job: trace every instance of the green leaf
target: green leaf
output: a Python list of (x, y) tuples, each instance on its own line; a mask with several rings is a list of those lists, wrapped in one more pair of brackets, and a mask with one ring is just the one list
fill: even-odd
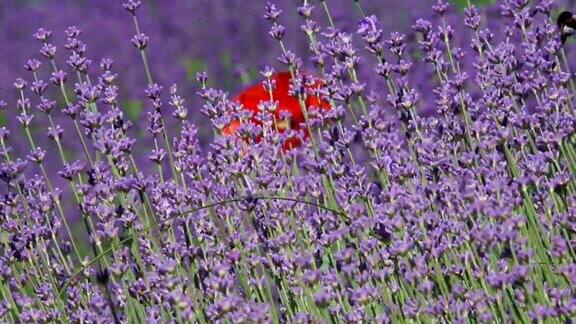
[(220, 57), (222, 64), (226, 72), (225, 75), (225, 89), (229, 90), (233, 88), (234, 81), (233, 72), (233, 68), (234, 68), (231, 54), (228, 52), (223, 52)]
[(187, 74), (187, 79), (191, 81), (192, 81), (196, 80), (196, 74), (198, 73), (206, 70), (206, 63), (199, 59), (184, 59), (184, 60), (183, 64), (186, 70)]
[(125, 108), (124, 110), (127, 116), (130, 120), (137, 120), (142, 110), (142, 103), (138, 100), (127, 100), (125, 104)]
[[(479, 7), (491, 5), (495, 3), (495, 0), (470, 0), (470, 3)], [(452, 3), (460, 10), (464, 9), (468, 4), (468, 0), (451, 0)]]

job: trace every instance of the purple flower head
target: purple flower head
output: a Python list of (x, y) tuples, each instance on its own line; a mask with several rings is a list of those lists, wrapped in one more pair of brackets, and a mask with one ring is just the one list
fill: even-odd
[(40, 49), (39, 48), (39, 53), (44, 57), (51, 60), (56, 56), (57, 48), (55, 45), (48, 43), (44, 43)]
[(153, 85), (149, 85), (145, 91), (146, 95), (149, 99), (153, 101), (159, 99), (163, 89), (163, 87), (157, 84), (151, 84)]
[(433, 11), (438, 15), (440, 16), (444, 16), (446, 14), (448, 7), (449, 9), (449, 5), (446, 1), (442, 0), (438, 0), (437, 4), (433, 6), (432, 7)]
[(46, 90), (48, 86), (48, 85), (45, 81), (41, 80), (37, 80), (39, 81), (34, 81), (31, 86), (30, 89), (32, 92), (39, 96), (42, 96)]
[(3, 141), (7, 141), (6, 140), (8, 137), (10, 133), (11, 132), (4, 127), (0, 127), (0, 137)]
[(314, 6), (309, 4), (310, 3), (304, 3), (303, 5), (298, 7), (297, 10), (298, 14), (304, 18), (309, 18), (311, 15), (315, 7)]
[(100, 66), (103, 71), (108, 71), (112, 69), (114, 62), (112, 59), (108, 58), (103, 58), (100, 63)]
[(136, 10), (141, 6), (141, 2), (136, 0), (128, 0), (122, 4), (123, 8), (129, 12), (133, 15), (137, 14), (136, 13)]
[(60, 71), (53, 72), (50, 79), (51, 82), (56, 85), (59, 86), (65, 83), (66, 82), (67, 74), (63, 71), (60, 70)]
[(51, 36), (52, 32), (43, 28), (39, 28), (33, 35), (36, 39), (44, 43), (48, 41)]
[(38, 109), (44, 113), (49, 114), (56, 105), (56, 102), (52, 100), (47, 100), (49, 99), (42, 98), (40, 102), (37, 106)]
[(470, 28), (475, 31), (479, 28), (481, 22), (481, 18), (479, 12), (476, 7), (476, 6), (473, 5), (464, 9), (465, 19), (464, 21), (466, 26)]
[(379, 54), (383, 51), (384, 46), (382, 42), (382, 30), (378, 28), (379, 23), (376, 16), (370, 16), (360, 20), (358, 24), (358, 28), (357, 33), (361, 35), (368, 45), (367, 49), (373, 53)]
[(71, 26), (67, 28), (66, 27), (65, 33), (68, 38), (73, 39), (77, 38), (82, 32), (83, 31), (76, 26)]
[(41, 149), (42, 148), (36, 148), (27, 156), (28, 160), (35, 163), (40, 164), (43, 162), (46, 155), (46, 151)]
[(20, 91), (24, 90), (28, 84), (24, 79), (20, 78), (18, 78), (14, 83), (15, 88)]
[[(321, 322), (336, 319), (352, 322), (432, 321), (479, 322), (565, 321), (575, 316), (573, 241), (576, 224), (574, 129), (571, 41), (572, 30), (555, 26), (556, 12), (564, 3), (507, 0), (495, 5), (465, 5), (463, 15), (449, 8), (448, 1), (437, 1), (433, 7), (416, 0), (322, 2), (315, 12), (311, 2), (287, 5), (284, 16), (274, 4), (212, 0), (198, 14), (184, 2), (140, 10), (140, 1), (122, 1), (128, 17), (117, 4), (99, 3), (89, 7), (71, 2), (43, 4), (0, 5), (10, 42), (1, 77), (15, 84), (0, 104), (7, 107), (0, 114), (0, 211), (0, 235), (3, 239), (0, 276), (8, 300), (0, 302), (0, 317), (42, 322), (65, 318), (75, 321)], [(64, 31), (59, 20), (93, 22), (66, 29), (63, 39), (49, 37), (51, 33), (40, 29), (33, 36), (40, 41), (23, 51), (10, 27), (28, 28), (22, 21), (44, 22), (48, 16), (50, 25)], [(286, 82), (274, 76), (287, 70), (295, 76)], [(410, 8), (409, 19), (387, 13)], [(129, 39), (142, 53), (135, 53), (125, 44)], [(39, 60), (20, 61), (36, 51)], [(162, 38), (161, 46), (149, 46), (156, 36)], [(66, 55), (61, 58), (56, 46), (64, 46)], [(21, 79), (22, 65), (31, 73)], [(161, 85), (171, 85), (165, 94)]]
[(133, 45), (135, 47), (140, 50), (141, 50), (145, 49), (149, 40), (149, 37), (142, 33), (135, 35), (131, 40), (131, 42)]
[(269, 35), (275, 39), (279, 41), (282, 40), (285, 34), (285, 27), (281, 25), (274, 25), (275, 26), (272, 26), (270, 32), (269, 30)]
[(204, 85), (205, 85), (208, 79), (208, 76), (207, 72), (203, 71), (205, 72), (200, 72), (196, 74), (196, 79), (199, 84)]
[(31, 59), (33, 60), (29, 60), (24, 66), (24, 68), (28, 71), (32, 72), (36, 72), (40, 67), (41, 66), (41, 62), (35, 59)]
[(275, 5), (275, 4), (268, 2), (265, 7), (265, 12), (263, 16), (264, 19), (274, 22), (277, 21), (280, 16), (282, 12), (282, 10), (277, 9)]

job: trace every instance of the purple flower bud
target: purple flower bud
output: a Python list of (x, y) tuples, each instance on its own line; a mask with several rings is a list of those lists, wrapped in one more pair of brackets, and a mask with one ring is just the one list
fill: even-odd
[(42, 163), (45, 157), (46, 153), (46, 151), (41, 149), (42, 148), (36, 148), (27, 156), (28, 160), (35, 163), (40, 164)]
[(42, 96), (47, 88), (48, 84), (44, 81), (43, 80), (40, 80), (32, 82), (31, 88), (30, 88), (32, 92), (39, 96)]
[(25, 99), (18, 99), (17, 101), (17, 105), (16, 105), (19, 110), (24, 112), (30, 109), (30, 100), (27, 98), (23, 98)]
[(23, 173), (27, 165), (27, 162), (19, 158), (15, 160), (17, 161), (7, 163), (0, 165), (0, 178), (3, 179), (7, 179), (11, 180), (15, 179)]
[(481, 18), (476, 6), (472, 5), (464, 9), (465, 19), (464, 21), (466, 26), (467, 26), (473, 30), (476, 31), (479, 27), (481, 20)]
[(161, 117), (160, 113), (156, 110), (154, 110), (147, 113), (147, 118), (150, 123), (148, 130), (152, 135), (157, 136), (161, 131), (162, 133), (163, 127), (161, 121)]
[(446, 1), (442, 0), (438, 0), (437, 4), (433, 6), (432, 7), (433, 11), (438, 15), (440, 16), (444, 16), (449, 6), (449, 5)]
[(427, 35), (431, 32), (432, 28), (432, 26), (430, 22), (426, 20), (422, 19), (418, 19), (415, 24), (415, 25), (412, 26), (412, 29), (417, 32), (423, 34), (427, 39)]
[(387, 62), (383, 63), (385, 64), (378, 64), (375, 70), (376, 73), (385, 78), (389, 78), (392, 70), (392, 65)]
[(145, 91), (146, 96), (150, 99), (152, 100), (156, 100), (160, 98), (161, 93), (163, 89), (163, 87), (157, 84), (151, 84), (153, 85), (149, 85)]
[(87, 72), (91, 65), (91, 61), (82, 56), (81, 56), (76, 52), (74, 52), (69, 58), (66, 62), (68, 65), (76, 71), (83, 73)]
[(43, 112), (47, 114), (49, 114), (54, 107), (55, 107), (56, 103), (55, 101), (42, 98), (40, 102), (37, 106), (38, 109)]
[(111, 71), (107, 70), (106, 72), (99, 77), (99, 81), (107, 86), (105, 90), (105, 92), (110, 92), (111, 88), (113, 89), (117, 89), (114, 87), (109, 87), (113, 84), (117, 77), (117, 74), (112, 73)]
[(136, 11), (140, 6), (141, 4), (141, 2), (136, 0), (128, 0), (122, 4), (123, 8), (129, 12), (133, 15), (135, 15)]
[(82, 31), (78, 28), (75, 26), (69, 26), (65, 31), (66, 36), (69, 38), (76, 38), (80, 35)]
[(46, 42), (50, 37), (52, 33), (50, 30), (46, 30), (43, 28), (39, 28), (33, 35), (36, 39), (42, 42)]
[(10, 131), (9, 131), (4, 127), (0, 127), (0, 140), (1, 138), (4, 142), (6, 140), (10, 133)]
[(15, 86), (17, 90), (22, 91), (26, 88), (27, 84), (27, 83), (24, 79), (20, 78), (19, 78), (14, 82), (14, 86)]
[(134, 47), (138, 48), (139, 50), (143, 50), (146, 48), (149, 38), (149, 37), (142, 33), (135, 35), (131, 40), (132, 43)]
[(58, 86), (65, 83), (66, 81), (66, 74), (64, 71), (58, 70), (60, 71), (54, 72), (52, 74), (50, 80), (54, 84)]
[(48, 59), (53, 59), (55, 56), (57, 51), (57, 47), (52, 44), (48, 43), (44, 43), (38, 52), (44, 57)]
[(80, 54), (84, 52), (85, 50), (85, 44), (80, 40), (76, 38), (68, 38), (64, 46), (67, 50), (76, 52), (76, 54)]
[(100, 66), (103, 71), (107, 71), (111, 70), (112, 67), (114, 62), (112, 59), (108, 58), (103, 58), (100, 63)]
[(382, 38), (382, 30), (378, 28), (377, 29), (378, 21), (375, 16), (371, 16), (363, 19), (358, 23), (358, 28), (357, 33), (361, 35), (368, 45), (366, 48), (372, 53), (380, 55), (384, 47), (384, 45), (381, 40)]
[(428, 279), (425, 279), (425, 280), (421, 282), (419, 288), (418, 288), (420, 292), (425, 293), (431, 293), (434, 288), (434, 282)]
[(327, 307), (332, 299), (335, 297), (333, 292), (330, 292), (326, 290), (324, 290), (314, 295), (313, 300), (314, 298), (314, 302), (318, 307), (323, 308)]
[(106, 83), (108, 86), (104, 90), (103, 96), (101, 99), (101, 101), (109, 105), (114, 106), (117, 104), (118, 91), (118, 87), (116, 86), (110, 86), (110, 84), (114, 81), (115, 75), (110, 76), (104, 75), (102, 75), (100, 81), (101, 79), (101, 83)]
[(407, 45), (405, 41), (405, 35), (401, 34), (397, 32), (393, 32), (392, 34), (391, 32), (390, 38), (385, 42), (388, 46), (391, 52), (400, 58), (402, 55)]
[(30, 59), (32, 60), (28, 60), (24, 67), (27, 71), (34, 72), (35, 72), (40, 68), (41, 64), (41, 62), (35, 59)]
[(275, 72), (274, 68), (267, 66), (259, 73), (263, 76), (263, 77), (267, 79), (271, 79)]
[(349, 292), (350, 296), (350, 299), (353, 301), (354, 305), (364, 305), (368, 304), (374, 300), (378, 295), (378, 291), (376, 288), (367, 286), (369, 287), (362, 287), (352, 290)]
[(281, 25), (274, 25), (273, 27), (272, 25), (270, 32), (269, 30), (269, 35), (279, 41), (282, 40), (285, 34), (285, 27)]
[(306, 20), (306, 23), (301, 26), (301, 28), (306, 34), (310, 35), (310, 36), (319, 32), (320, 30), (320, 28), (316, 22), (312, 20)]
[(305, 18), (309, 18), (312, 13), (313, 9), (314, 11), (314, 6), (311, 5), (307, 3), (306, 3), (296, 9), (299, 15)]
[(539, 305), (538, 303), (529, 313), (529, 315), (533, 321), (538, 322), (542, 322), (549, 318), (554, 318), (557, 314), (557, 312), (553, 308), (543, 305)]
[(549, 15), (554, 5), (554, 1), (552, 0), (541, 0), (535, 5), (535, 9), (545, 15)]
[(87, 83), (84, 83), (80, 84), (76, 84), (74, 90), (78, 98), (87, 103), (92, 103), (96, 102), (98, 98), (99, 98), (101, 93), (99, 89), (95, 86), (91, 86)]
[(274, 22), (277, 20), (282, 12), (282, 10), (277, 9), (275, 5), (275, 4), (268, 2), (265, 7), (265, 12), (263, 16), (264, 19)]
[(297, 64), (298, 60), (295, 54), (290, 51), (286, 51), (285, 53), (281, 54), (281, 55), (278, 59), (279, 62), (288, 66), (292, 66)]
[(158, 164), (161, 164), (166, 155), (166, 153), (163, 149), (155, 150), (156, 149), (152, 150), (149, 156), (148, 156), (150, 160)]
[(62, 109), (62, 112), (66, 115), (67, 115), (73, 119), (77, 119), (76, 118), (81, 110), (81, 107), (78, 105), (73, 104), (69, 104), (66, 108)]
[(196, 73), (196, 79), (199, 84), (203, 85), (207, 82), (208, 78), (208, 76), (207, 72), (203, 71), (203, 72)]
[(48, 128), (47, 136), (51, 139), (56, 141), (60, 141), (63, 137), (64, 131), (65, 130), (61, 128), (60, 125), (56, 125), (55, 128), (49, 127)]

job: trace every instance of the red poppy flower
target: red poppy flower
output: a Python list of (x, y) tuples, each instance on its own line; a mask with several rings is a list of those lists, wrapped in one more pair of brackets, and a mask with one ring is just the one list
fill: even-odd
[[(298, 98), (289, 94), (289, 89), (292, 78), (290, 72), (281, 72), (273, 75), (272, 79), (275, 80), (275, 87), (272, 93), (273, 100), (278, 101), (278, 106), (274, 113), (276, 121), (274, 128), (282, 133), (289, 128), (296, 131), (303, 130), (306, 139), (309, 135), (308, 130), (304, 124), (305, 120)], [(263, 101), (269, 101), (270, 97), (269, 93), (264, 87), (262, 82), (247, 89), (233, 99), (242, 104), (243, 108), (251, 111), (254, 116), (251, 121), (256, 124), (261, 124), (255, 117), (259, 112), (258, 104)], [(308, 90), (320, 87), (323, 81), (318, 81), (313, 84), (305, 87), (308, 94), (305, 103), (306, 109), (320, 109), (325, 112), (330, 109), (330, 105), (327, 101), (308, 93)], [(235, 134), (237, 129), (240, 125), (239, 121), (235, 120), (223, 129), (223, 133), (227, 135)], [(296, 147), (302, 144), (299, 139), (292, 137), (285, 142), (284, 147), (286, 149)], [(280, 117), (285, 112), (289, 112), (291, 116), (288, 122)]]

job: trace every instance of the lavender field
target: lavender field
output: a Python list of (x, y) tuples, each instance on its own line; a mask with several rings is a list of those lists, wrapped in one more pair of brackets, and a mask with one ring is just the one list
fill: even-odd
[(576, 109), (576, 18), (574, 1), (555, 0), (237, 0), (3, 0), (0, 6), (0, 323), (571, 323), (576, 317)]

